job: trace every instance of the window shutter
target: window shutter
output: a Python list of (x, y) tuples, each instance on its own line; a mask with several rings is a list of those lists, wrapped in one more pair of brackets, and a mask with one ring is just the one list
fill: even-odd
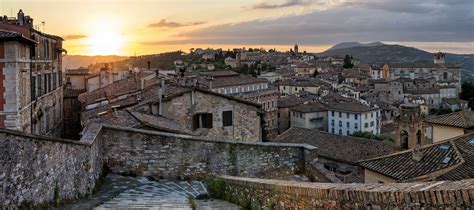
[(214, 127), (212, 125), (213, 121), (212, 116), (213, 118), (212, 113), (206, 113), (205, 122), (205, 128), (210, 128)]
[(199, 121), (198, 115), (193, 115), (193, 130), (196, 130), (197, 129), (199, 124), (198, 119)]

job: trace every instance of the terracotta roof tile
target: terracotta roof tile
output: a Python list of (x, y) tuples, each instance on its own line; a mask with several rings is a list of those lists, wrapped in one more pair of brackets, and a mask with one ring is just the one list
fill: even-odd
[(372, 159), (360, 162), (360, 165), (368, 169), (392, 178), (398, 181), (413, 181), (418, 177), (436, 172), (440, 172), (442, 169), (447, 171), (443, 174), (436, 178), (442, 180), (454, 180), (470, 178), (474, 178), (474, 143), (469, 143), (470, 141), (474, 141), (474, 134), (470, 134), (430, 145), (421, 148), (422, 154), (421, 159), (417, 161), (413, 159), (413, 150), (409, 150), (386, 156)]
[(474, 127), (474, 112), (470, 111), (458, 111), (460, 112), (455, 112), (447, 114), (437, 116), (429, 118), (424, 121), (427, 123), (441, 125), (448, 126), (457, 127), (466, 129)]
[(390, 154), (394, 151), (393, 145), (391, 143), (355, 137), (338, 135), (316, 130), (294, 127), (292, 127), (280, 135), (273, 141), (277, 142), (294, 143), (305, 143), (317, 147), (317, 153), (323, 157), (350, 163), (355, 163), (359, 161)]

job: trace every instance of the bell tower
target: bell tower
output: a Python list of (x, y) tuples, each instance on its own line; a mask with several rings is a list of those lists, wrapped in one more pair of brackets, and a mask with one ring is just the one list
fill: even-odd
[(439, 52), (434, 54), (433, 55), (433, 59), (435, 64), (444, 64), (445, 62), (445, 53)]
[(424, 137), (423, 121), (424, 117), (421, 113), (420, 105), (411, 103), (409, 104), (402, 104), (400, 107), (400, 115), (395, 119), (396, 131), (396, 138), (395, 142), (397, 147), (402, 150), (412, 149), (418, 146), (423, 146), (421, 145), (427, 144)]

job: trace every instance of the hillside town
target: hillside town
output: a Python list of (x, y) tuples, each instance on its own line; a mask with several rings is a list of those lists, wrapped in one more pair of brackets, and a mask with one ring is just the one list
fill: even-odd
[[(305, 51), (297, 44), (289, 50), (240, 48), (232, 49), (193, 48), (186, 52), (179, 51), (152, 55), (132, 56), (122, 61), (95, 63), (78, 68), (65, 68), (62, 59), (67, 53), (60, 36), (45, 33), (34, 27), (33, 19), (20, 10), (16, 17), (0, 17), (0, 67), (2, 71), (0, 95), (0, 143), (0, 180), (4, 189), (0, 194), (0, 208), (25, 207), (26, 203), (37, 204), (64, 199), (78, 200), (92, 191), (98, 177), (108, 173), (125, 177), (154, 177), (148, 184), (155, 180), (170, 180), (177, 184), (160, 182), (171, 194), (176, 189), (183, 190), (186, 200), (201, 193), (191, 180), (202, 181), (208, 176), (224, 176), (226, 192), (233, 196), (241, 195), (251, 184), (242, 184), (265, 179), (311, 183), (361, 184), (359, 190), (370, 184), (411, 183), (426, 187), (415, 193), (429, 193), (431, 183), (451, 182), (462, 190), (456, 191), (443, 184), (450, 193), (433, 198), (439, 203), (446, 197), (454, 201), (428, 207), (447, 207), (458, 202), (460, 207), (473, 207), (474, 151), (474, 100), (463, 97), (462, 68), (451, 63), (444, 52), (433, 53), (431, 61), (411, 63), (363, 63), (354, 55), (323, 56)], [(387, 206), (420, 207), (420, 201), (393, 201), (389, 200), (373, 204), (382, 208)], [(372, 202), (351, 199), (333, 202), (348, 208)], [(258, 209), (270, 204), (256, 202), (267, 193), (261, 193), (248, 201)], [(96, 204), (111, 209), (125, 207), (109, 200)], [(278, 204), (280, 209), (292, 208), (299, 198), (293, 197), (288, 204)], [(246, 203), (224, 197), (214, 197), (242, 206)], [(205, 183), (201, 189), (212, 196), (212, 184)], [(466, 189), (462, 188), (465, 182), (472, 184)], [(75, 176), (88, 177), (87, 181)], [(76, 180), (70, 184), (66, 179)], [(393, 189), (400, 190), (396, 184)]]

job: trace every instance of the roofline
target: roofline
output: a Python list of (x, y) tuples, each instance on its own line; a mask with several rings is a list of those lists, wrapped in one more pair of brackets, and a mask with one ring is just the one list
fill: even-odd
[[(449, 142), (450, 146), (453, 147), (454, 150), (458, 157), (460, 157), (461, 161), (460, 163), (452, 166), (451, 167), (455, 166), (465, 163), (464, 157), (461, 155), (456, 145), (453, 141), (462, 138), (466, 137), (473, 134), (474, 133), (469, 133), (459, 136), (458, 136), (438, 142), (431, 144), (423, 145), (420, 149), (426, 148), (428, 147), (437, 146)], [(410, 153), (414, 150), (413, 149), (407, 150), (394, 153), (387, 155), (382, 156), (364, 160), (358, 162), (359, 165), (365, 169), (367, 169), (371, 171), (376, 172), (385, 176), (398, 180), (410, 180), (414, 178), (406, 179), (400, 179), (375, 170), (370, 168), (364, 167), (366, 166), (360, 165), (364, 162), (381, 159), (388, 157), (406, 153)], [(443, 170), (450, 167), (445, 167), (437, 170), (435, 171)], [(422, 174), (425, 175), (430, 174), (434, 172), (429, 172), (431, 173)]]
[(23, 42), (27, 44), (31, 44), (34, 45), (38, 44), (38, 42), (34, 40), (24, 36), (25, 35), (16, 32), (8, 31), (6, 32), (11, 32), (16, 34), (18, 35), (14, 37), (10, 37), (0, 38), (0, 41), (14, 41)]

